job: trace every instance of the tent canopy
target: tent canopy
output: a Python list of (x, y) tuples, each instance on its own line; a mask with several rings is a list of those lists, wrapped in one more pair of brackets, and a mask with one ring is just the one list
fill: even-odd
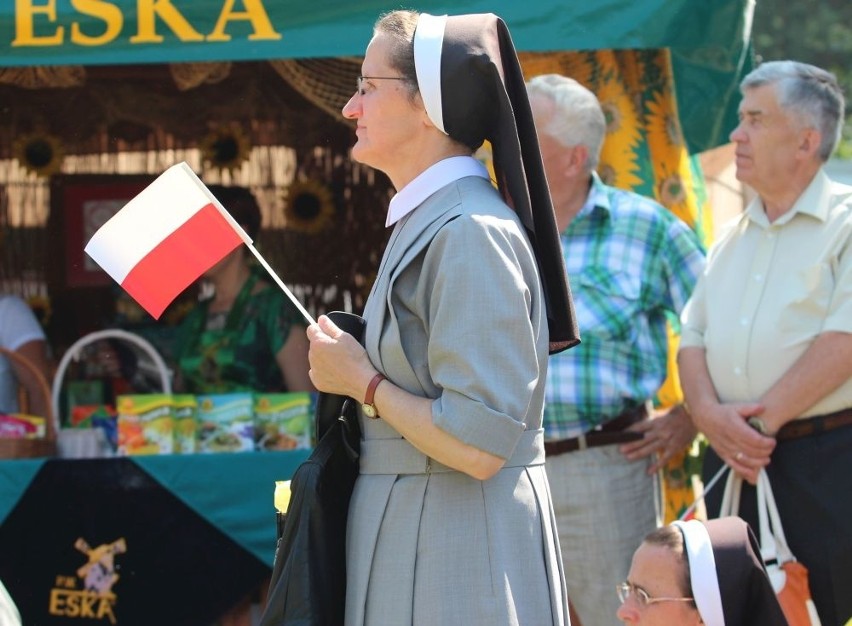
[[(316, 0), (307, 4), (302, 0), (102, 0), (85, 2), (68, 0), (18, 0), (4, 3), (0, 13), (0, 37), (3, 43), (0, 65), (81, 64), (135, 64), (139, 63), (345, 56), (362, 54), (377, 16), (392, 5), (386, 1)], [(693, 0), (604, 0), (566, 3), (562, 0), (537, 0), (531, 3), (514, 0), (456, 0), (449, 2), (423, 1), (417, 8), (434, 14), (496, 12), (508, 22), (518, 49), (527, 51), (650, 48), (662, 47), (713, 50), (732, 53), (742, 49), (744, 28), (751, 3), (743, 0), (717, 0), (711, 3), (698, 3)]]
[[(363, 53), (377, 15), (397, 5), (382, 0), (312, 0), (173, 0), (17, 0), (0, 6), (0, 67), (53, 65), (110, 65), (358, 56)], [(725, 140), (723, 127), (731, 121), (731, 105), (739, 77), (747, 65), (753, 0), (717, 0), (708, 3), (691, 0), (603, 0), (567, 3), (563, 0), (455, 0), (451, 2), (424, 0), (417, 9), (434, 14), (493, 12), (506, 19), (519, 51), (670, 48), (683, 124), (688, 143), (693, 150), (707, 149)]]

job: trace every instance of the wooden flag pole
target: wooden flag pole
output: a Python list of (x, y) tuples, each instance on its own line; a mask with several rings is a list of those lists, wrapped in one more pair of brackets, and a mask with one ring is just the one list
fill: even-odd
[(316, 324), (315, 320), (292, 293), (280, 278), (252, 244), (246, 241), (246, 244), (260, 263), (301, 313), (309, 324)]

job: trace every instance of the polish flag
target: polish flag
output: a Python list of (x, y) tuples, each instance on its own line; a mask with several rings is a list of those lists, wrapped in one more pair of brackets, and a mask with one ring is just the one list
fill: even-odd
[(243, 243), (252, 244), (251, 239), (223, 207), (186, 163), (180, 163), (169, 168), (96, 231), (84, 250), (148, 312), (157, 320), (171, 302), (203, 273)]

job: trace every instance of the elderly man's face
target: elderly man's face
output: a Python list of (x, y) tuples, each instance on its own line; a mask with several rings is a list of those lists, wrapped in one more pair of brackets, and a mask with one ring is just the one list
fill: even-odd
[(732, 131), (730, 138), (736, 145), (736, 175), (739, 180), (749, 185), (758, 192), (775, 189), (793, 179), (792, 175), (802, 154), (799, 149), (803, 140), (802, 131), (791, 117), (779, 107), (774, 85), (764, 85), (746, 91), (739, 108), (739, 125)]
[[(541, 156), (549, 186), (555, 202), (562, 198), (565, 181), (569, 173), (579, 168), (571, 166), (574, 158), (575, 147), (568, 147), (545, 131), (553, 115), (557, 115), (553, 101), (541, 95), (532, 94), (529, 99), (538, 135)], [(587, 178), (589, 173), (582, 171), (582, 177)]]

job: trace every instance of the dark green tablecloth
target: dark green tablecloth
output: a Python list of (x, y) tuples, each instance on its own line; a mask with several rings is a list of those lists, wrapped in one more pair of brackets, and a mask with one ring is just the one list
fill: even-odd
[(44, 624), (90, 624), (204, 626), (264, 579), (271, 569), (275, 546), (274, 481), (289, 479), (309, 451), (161, 456), (83, 460), (43, 459), (0, 461), (0, 577), (9, 590), (28, 626)]

